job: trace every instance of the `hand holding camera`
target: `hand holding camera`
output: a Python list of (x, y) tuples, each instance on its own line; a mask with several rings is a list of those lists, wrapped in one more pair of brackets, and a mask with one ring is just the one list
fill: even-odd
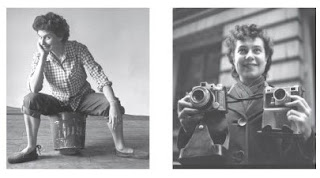
[(185, 97), (178, 101), (178, 116), (183, 127), (187, 132), (193, 130), (195, 126), (199, 123), (199, 121), (203, 119), (207, 113), (211, 112), (217, 113), (217, 112), (225, 114), (227, 112), (226, 97), (226, 88), (221, 85), (209, 84), (206, 82), (201, 82), (199, 86), (193, 87), (192, 91), (185, 96)]
[(267, 88), (266, 87), (264, 95), (264, 111), (263, 115), (262, 128), (270, 132), (270, 131), (277, 132), (287, 130), (289, 129), (292, 133), (297, 134), (302, 134), (306, 140), (311, 134), (312, 122), (310, 117), (311, 115), (311, 109), (303, 97), (303, 91), (301, 86), (293, 86), (291, 87)]
[(307, 102), (306, 102), (304, 98), (301, 97), (296, 95), (293, 95), (289, 97), (293, 100), (290, 102), (288, 102), (284, 105), (290, 108), (294, 108), (296, 109), (292, 109), (287, 112), (287, 119), (294, 124), (292, 124), (293, 126), (297, 132), (302, 134), (305, 140), (307, 140), (310, 136), (312, 132), (313, 123), (311, 117), (310, 119), (311, 113), (311, 109)]
[(227, 137), (228, 131), (227, 123), (225, 115), (227, 111), (226, 92), (226, 88), (221, 85), (209, 84), (206, 82), (201, 82), (199, 86), (193, 87), (191, 92), (186, 95), (185, 97), (178, 101), (178, 117), (183, 128), (187, 133), (191, 133), (191, 137), (185, 147), (180, 150), (179, 161), (182, 164), (203, 164), (220, 163), (224, 161), (227, 149), (228, 141)]
[(193, 108), (193, 107), (190, 101), (190, 96), (189, 92), (186, 96), (178, 101), (178, 117), (182, 126), (186, 132), (192, 132), (195, 126), (203, 119), (204, 115), (204, 113), (197, 109)]

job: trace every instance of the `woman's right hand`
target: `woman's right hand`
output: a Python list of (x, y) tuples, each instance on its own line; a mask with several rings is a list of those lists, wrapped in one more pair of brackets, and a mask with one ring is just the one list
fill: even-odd
[(190, 101), (190, 96), (188, 93), (186, 96), (178, 101), (178, 117), (181, 124), (183, 128), (186, 132), (193, 132), (193, 131), (196, 126), (204, 116), (204, 113), (199, 111), (200, 110), (192, 108), (192, 105)]
[(48, 57), (49, 51), (47, 51), (43, 48), (39, 42), (37, 42), (37, 49), (41, 57), (43, 57), (43, 59), (46, 59), (47, 55)]

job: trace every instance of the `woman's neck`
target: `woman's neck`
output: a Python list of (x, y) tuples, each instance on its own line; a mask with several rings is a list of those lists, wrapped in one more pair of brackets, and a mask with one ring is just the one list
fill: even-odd
[(65, 50), (64, 51), (65, 43), (61, 42), (60, 45), (56, 45), (56, 46), (54, 49), (53, 48), (51, 52), (57, 57), (60, 59), (64, 54)]
[(264, 80), (263, 76), (260, 76), (256, 78), (248, 78), (250, 79), (247, 78), (245, 79), (241, 77), (239, 77), (240, 82), (247, 86), (251, 86), (252, 85), (258, 81), (262, 80), (263, 77), (263, 81)]

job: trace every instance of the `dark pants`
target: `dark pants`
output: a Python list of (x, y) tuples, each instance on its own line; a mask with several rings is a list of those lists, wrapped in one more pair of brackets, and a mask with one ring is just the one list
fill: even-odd
[[(52, 115), (56, 114), (60, 112), (73, 112), (72, 108), (69, 106), (63, 106), (61, 102), (57, 99), (50, 95), (45, 94), (41, 93), (30, 93), (24, 97), (23, 105), (22, 110), (23, 113), (31, 116), (36, 118), (40, 118), (40, 115)], [(109, 109), (110, 105), (103, 93), (92, 93), (87, 95), (83, 98), (75, 112), (77, 112), (89, 115), (100, 116), (109, 116)], [(124, 109), (121, 105), (120, 109), (122, 114), (124, 113)]]

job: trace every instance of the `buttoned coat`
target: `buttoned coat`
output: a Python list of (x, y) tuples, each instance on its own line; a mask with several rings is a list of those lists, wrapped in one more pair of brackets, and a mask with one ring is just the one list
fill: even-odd
[[(210, 131), (220, 127), (219, 131), (226, 134), (222, 136), (225, 142), (221, 142), (227, 149), (226, 153), (222, 156), (225, 158), (221, 162), (211, 164), (213, 167), (258, 168), (314, 168), (315, 166), (314, 158), (315, 146), (315, 141), (314, 132), (312, 135), (306, 142), (301, 137), (289, 136), (283, 136), (261, 133), (263, 109), (263, 98), (259, 97), (251, 100), (246, 100), (239, 102), (228, 102), (228, 112), (222, 120), (214, 126), (211, 126), (212, 122), (207, 122), (206, 124), (214, 143), (217, 143), (217, 132)], [(264, 80), (260, 79), (250, 86), (246, 86), (239, 82), (232, 86), (228, 93), (236, 98), (246, 98), (263, 93), (265, 87), (268, 85)], [(184, 129), (180, 129), (178, 137), (178, 146), (179, 150), (185, 147), (192, 136), (192, 133), (187, 133)], [(203, 161), (207, 164), (209, 162)]]

